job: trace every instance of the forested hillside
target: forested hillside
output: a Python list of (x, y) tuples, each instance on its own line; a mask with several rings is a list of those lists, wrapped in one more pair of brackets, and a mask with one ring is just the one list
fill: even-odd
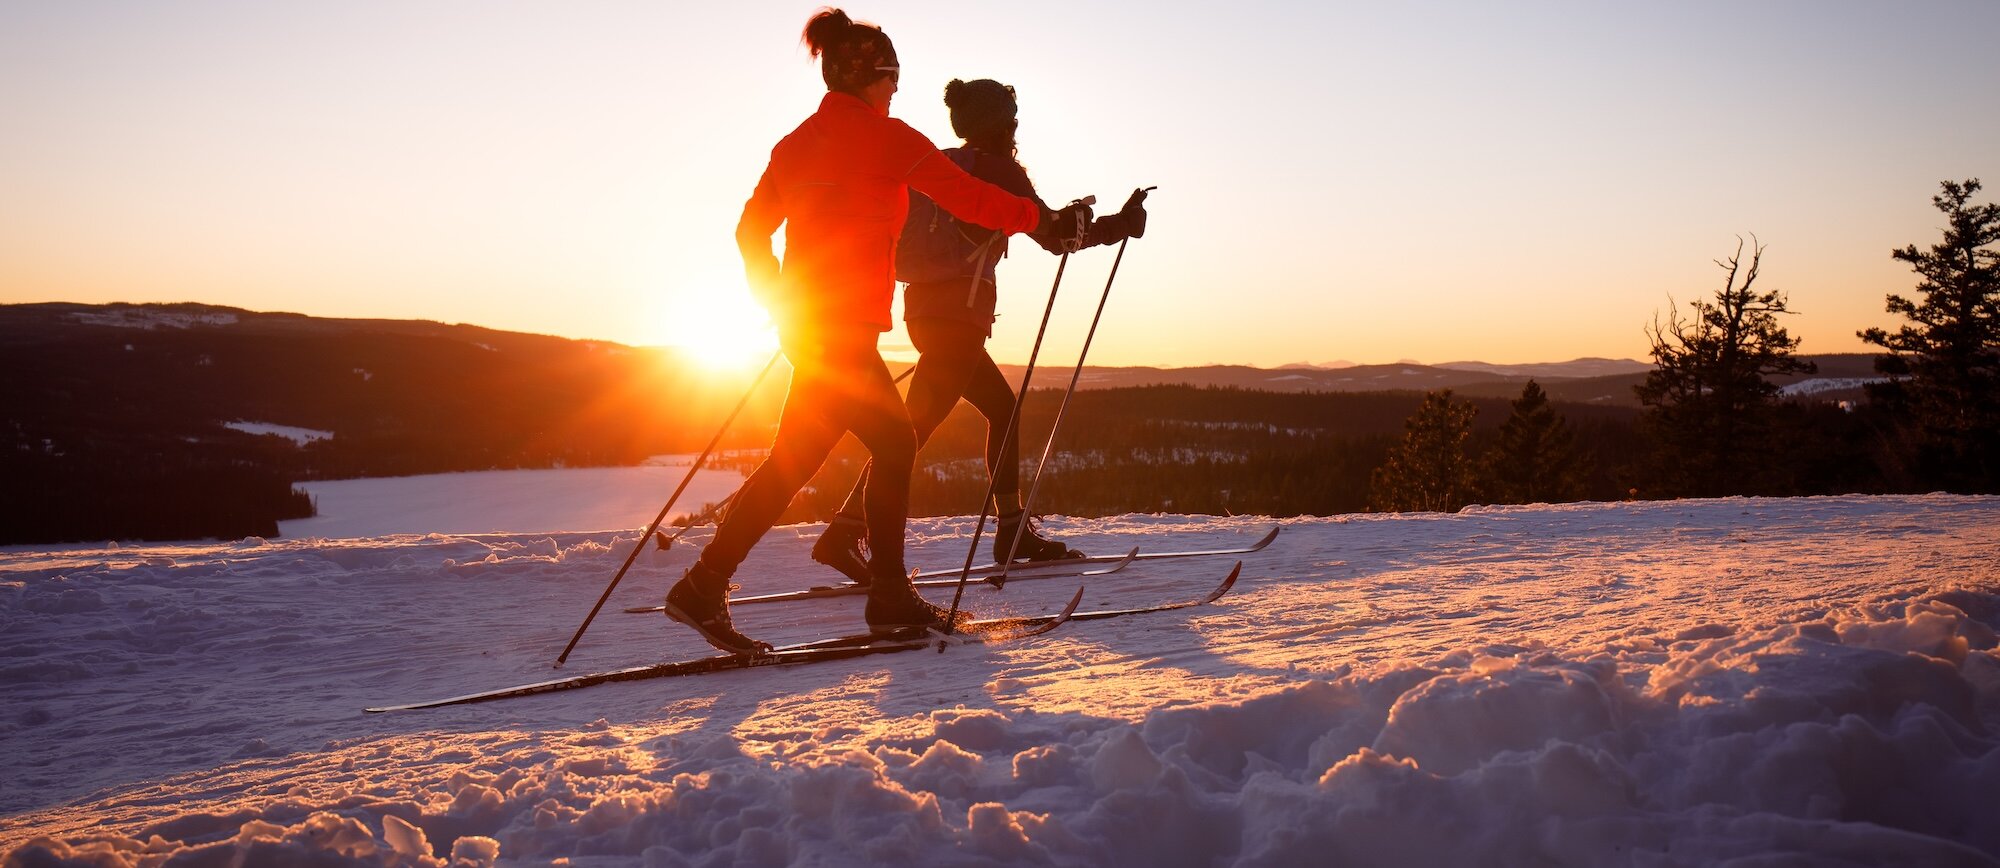
[[(11, 481), (0, 501), (0, 543), (119, 538), (166, 539), (206, 536), (276, 535), (276, 521), (310, 514), (310, 502), (291, 488), (301, 480), (502, 468), (632, 464), (654, 454), (698, 449), (747, 383), (747, 378), (690, 377), (668, 352), (438, 323), (323, 319), (194, 305), (43, 305), (0, 306), (0, 403), (7, 411), (0, 437), (0, 471)], [(232, 422), (315, 431), (308, 443), (236, 430)], [(758, 445), (767, 435), (752, 424), (739, 428), (740, 445)], [(782, 390), (764, 390), (758, 415), (772, 417)]]
[[(277, 521), (310, 514), (311, 502), (292, 485), (305, 480), (485, 469), (634, 464), (653, 454), (699, 451), (748, 386), (754, 373), (699, 369), (667, 351), (428, 322), (327, 319), (199, 305), (0, 305), (1, 472), (11, 481), (0, 501), (0, 543), (275, 535)], [(1400, 438), (1428, 383), (1456, 383), (1478, 409), (1469, 445), (1477, 451), (1490, 444), (1526, 378), (1492, 371), (1403, 365), (1340, 369), (1086, 369), (1035, 503), (1038, 510), (1083, 515), (1131, 512), (1326, 514), (1367, 509), (1371, 473)], [(1635, 401), (1601, 396), (1629, 390), (1637, 375), (1543, 379), (1589, 460), (1580, 497), (1617, 500), (1640, 486), (1629, 465), (1643, 451)], [(976, 509), (986, 476), (976, 461), (984, 423), (963, 407), (924, 452), (912, 495), (917, 515), (948, 514)], [(775, 424), (787, 371), (780, 363), (722, 444), (752, 464)], [(836, 509), (864, 456), (850, 439), (787, 514), (796, 521), (823, 518)], [(1023, 480), (1033, 477), (1061, 392), (1038, 388), (1026, 402)], [(1850, 444), (1795, 481), (1801, 491), (1835, 487), (1861, 447)], [(1340, 377), (1402, 385), (1398, 391), (1296, 391), (1298, 383)], [(1862, 437), (1838, 414), (1818, 427), (1814, 438)], [(308, 432), (297, 440), (264, 433), (272, 425)], [(1260, 380), (1287, 390), (1213, 385)], [(1188, 384), (1123, 386), (1179, 378)], [(1605, 365), (1593, 360), (1575, 369), (1594, 373)], [(1839, 372), (1857, 364), (1837, 356)]]
[[(1354, 512), (1367, 508), (1370, 474), (1403, 433), (1406, 419), (1425, 397), (1419, 392), (1327, 393), (1277, 393), (1213, 387), (1155, 386), (1079, 392), (1072, 402), (1035, 501), (1037, 511), (1089, 516), (1134, 512), (1291, 515)], [(962, 514), (977, 508), (987, 482), (980, 461), (985, 423), (968, 407), (961, 405), (922, 452), (912, 491), (912, 510), (917, 515)], [(1562, 404), (1592, 452), (1612, 456), (1637, 451), (1636, 408)], [(799, 521), (826, 518), (837, 508), (866, 456), (851, 440), (844, 445), (787, 517)], [(1023, 489), (1030, 485), (1062, 394), (1057, 389), (1032, 391), (1024, 411)], [(1589, 499), (1622, 500), (1630, 491), (1618, 462), (1606, 460), (1589, 476)], [(1508, 414), (1508, 399), (1478, 398), (1474, 445), (1486, 445)]]

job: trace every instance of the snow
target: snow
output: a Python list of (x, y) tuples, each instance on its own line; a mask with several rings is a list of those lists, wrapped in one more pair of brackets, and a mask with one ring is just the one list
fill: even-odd
[(80, 311), (69, 314), (70, 318), (87, 325), (92, 325), (153, 330), (165, 328), (185, 330), (197, 326), (224, 326), (234, 324), (239, 320), (234, 313), (190, 313), (144, 308), (119, 309), (114, 308), (100, 311)]
[(1887, 382), (1889, 378), (1810, 378), (1780, 387), (1779, 394), (1789, 397), (1793, 397), (1825, 393), (1825, 392), (1859, 388), (1871, 384)]
[[(508, 532), (0, 550), (1, 846), (12, 864), (376, 864), (777, 865), (1421, 865), (2000, 864), (2000, 559), (2000, 498), (1927, 495), (1479, 507), (1461, 513), (1289, 519), (1276, 543), (1248, 558), (1237, 590), (1213, 606), (1067, 626), (1031, 641), (592, 688), (436, 711), (362, 715), (360, 707), (538, 680), (635, 541), (633, 530)], [(707, 653), (687, 629), (616, 609), (652, 603), (695, 553), (645, 551), (570, 662), (580, 672)], [(1128, 514), (1104, 519), (1050, 518), (1047, 530), (1091, 551), (1240, 545), (1268, 528), (1271, 519)], [(1088, 582), (1085, 609), (1180, 599), (1205, 591), (1230, 568), (1226, 558), (1143, 562)], [(738, 627), (778, 643), (854, 630), (859, 599), (739, 607)], [(775, 529), (736, 577), (749, 593), (833, 579), (806, 557), (818, 525)], [(1079, 579), (1052, 579), (968, 592), (979, 613), (1042, 612), (1060, 605)], [(960, 563), (968, 521), (914, 520), (912, 565)]]
[(224, 427), (255, 435), (271, 435), (286, 438), (301, 446), (317, 440), (330, 439), (334, 436), (333, 432), (300, 427), (279, 425), (271, 423), (240, 421), (224, 422)]

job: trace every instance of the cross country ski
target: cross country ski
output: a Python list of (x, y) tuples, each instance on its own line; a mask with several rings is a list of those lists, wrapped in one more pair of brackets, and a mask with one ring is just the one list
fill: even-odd
[[(751, 604), (786, 602), (867, 594), (869, 586), (851, 582), (837, 584), (813, 586), (800, 590), (733, 597), (728, 601), (731, 606)], [(1122, 570), (1140, 557), (1139, 548), (1135, 546), (1124, 555), (1092, 561), (1067, 561), (1054, 571), (1037, 571), (1028, 575), (1013, 576), (1020, 579), (1042, 579), (1064, 577), (1091, 577), (1113, 574)], [(956, 587), (957, 578), (943, 579), (913, 580), (913, 587), (924, 589)], [(654, 614), (664, 611), (664, 605), (625, 607), (624, 612), (634, 614)], [(1099, 569), (1079, 569), (1097, 563), (1110, 564)]]
[[(1250, 554), (1261, 550), (1272, 544), (1283, 528), (1275, 525), (1255, 542), (1239, 547), (1145, 553), (1138, 546), (1121, 555), (1088, 556), (1049, 561), (1018, 562), (1010, 565), (987, 564), (973, 567), (970, 576), (996, 587), (1003, 587), (1006, 581), (1082, 576), (1087, 577), (1105, 575), (1121, 571), (1134, 562), (1209, 556)], [(850, 581), (831, 585), (818, 585), (795, 591), (770, 593), (730, 598), (730, 606), (795, 601), (865, 594), (868, 586)], [(956, 586), (959, 569), (936, 569), (914, 573), (913, 585), (921, 590)], [(663, 605), (626, 607), (623, 612), (635, 614), (653, 614), (663, 611)], [(1110, 563), (1108, 568), (1079, 570), (1079, 568)], [(1007, 574), (1003, 580), (995, 581), (1004, 568)]]
[(842, 636), (785, 646), (757, 654), (726, 654), (585, 674), (433, 700), (370, 707), (364, 710), (373, 713), (415, 710), (499, 700), (575, 689), (615, 682), (685, 676), (725, 671), (824, 662), (931, 648), (941, 641), (957, 644), (993, 644), (1045, 634), (1070, 621), (1088, 621), (1175, 610), (1213, 603), (1232, 590), (1243, 567), (1240, 560), (1220, 584), (1203, 597), (1151, 606), (1076, 612), (1084, 591), (1080, 588), (1061, 612), (1051, 615), (979, 619), (960, 626), (950, 637), (942, 639), (930, 631), (885, 639), (868, 633)]
[[(1120, 561), (1128, 557), (1123, 555), (1097, 555), (1042, 561), (1019, 561), (1007, 564), (989, 563), (972, 567), (970, 573), (974, 578), (1004, 572), (1009, 579), (1042, 578), (1039, 570)], [(1228, 548), (1151, 552), (1140, 551), (1130, 559), (1139, 561), (1150, 561), (1196, 557), (1249, 554), (1257, 552), (1269, 546), (1280, 534), (1283, 525), (1278, 525), (1254, 542), (1245, 546)], [(948, 576), (956, 577), (961, 571), (960, 567), (919, 571), (913, 576), (923, 587), (922, 580)], [(1018, 571), (1033, 574), (1015, 575)]]

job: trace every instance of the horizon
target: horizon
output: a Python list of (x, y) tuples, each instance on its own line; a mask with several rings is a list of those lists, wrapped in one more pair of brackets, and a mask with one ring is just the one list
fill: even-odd
[[(1543, 358), (1514, 362), (1496, 362), (1484, 359), (1458, 358), (1434, 362), (1405, 357), (1385, 361), (1337, 359), (1324, 361), (1301, 360), (1271, 364), (1254, 364), (1235, 362), (1192, 362), (1180, 364), (1113, 364), (1090, 362), (1085, 367), (1150, 367), (1168, 369), (1239, 366), (1270, 370), (1303, 367), (1324, 370), (1335, 370), (1354, 367), (1409, 365), (1428, 367), (1447, 367), (1457, 365), (1482, 365), (1496, 367), (1529, 367), (1594, 362), (1629, 363), (1651, 367), (1655, 364), (1642, 358), (1626, 357), (1577, 356), (1565, 359)], [(409, 322), (428, 322), (449, 327), (469, 327), (531, 336), (616, 344), (634, 349), (690, 352), (690, 348), (675, 344), (626, 344), (621, 342), (502, 328), (484, 324), (430, 319), (406, 319), (391, 317), (327, 317), (295, 311), (277, 310), (255, 310), (195, 301), (130, 302), (124, 301), (89, 303), (54, 300), (0, 302), (0, 307), (57, 304), (100, 304), (104, 306), (168, 306), (187, 305), (228, 308), (258, 315), (300, 316), (322, 319), (377, 320)], [(916, 349), (906, 344), (882, 344), (881, 350), (886, 360), (906, 362), (914, 359)], [(1800, 357), (1839, 355), (1879, 356), (1884, 350), (1865, 348), (1838, 352), (1801, 352)], [(764, 359), (760, 358), (717, 367), (753, 368)], [(1027, 362), (996, 356), (996, 363), (1005, 366), (1022, 366)]]
[[(1050, 202), (1094, 192), (1108, 213), (1132, 187), (1155, 185), (1150, 232), (1127, 251), (1089, 362), (1109, 366), (1288, 365), (1304, 360), (1473, 359), (1528, 365), (1552, 357), (1644, 360), (1652, 316), (1712, 293), (1738, 236), (1769, 245), (1758, 287), (1785, 290), (1795, 314), (1784, 321), (1808, 354), (1869, 352), (1855, 332), (1899, 323), (1883, 303), (1919, 281), (1889, 250), (1937, 243), (1941, 219), (1929, 202), (1941, 181), (1980, 178), (2000, 187), (2000, 116), (1958, 108), (1983, 103), (2000, 61), (1982, 40), (2000, 24), (2000, 5), (1945, 0), (1886, 10), (1860, 2), (1612, 8), (1565, 2), (1502, 11), (1475, 4), (1240, 8), (1216, 17), (1124, 4), (1084, 8), (1031, 1), (1005, 21), (958, 21), (906, 0), (844, 6), (896, 39), (905, 77), (891, 112), (945, 147), (957, 144), (936, 95), (947, 78), (997, 77), (1021, 92), (1021, 158)], [(14, 135), (0, 141), (0, 302), (179, 300), (328, 317), (424, 319), (575, 338), (765, 356), (773, 345), (744, 286), (731, 231), (772, 144), (815, 107), (824, 87), (796, 37), (814, 4), (560, 10), (525, 4), (354, 4), (314, 10), (218, 0), (144, 8), (88, 1), (0, 9), (0, 95), (14, 110)], [(1027, 358), (1056, 260), (1020, 246), (1001, 266), (1001, 316), (990, 345), (997, 359)], [(1072, 260), (1043, 354), (1074, 360), (1114, 255), (1099, 248)]]
[[(1119, 365), (1092, 363), (1085, 367), (1154, 367), (1166, 369), (1236, 366), (1273, 370), (1302, 367), (1326, 370), (1360, 367), (1402, 365), (1441, 367), (1456, 365), (1488, 365), (1496, 367), (1525, 367), (1541, 365), (1559, 365), (1583, 362), (1623, 362), (1651, 366), (1650, 362), (1634, 358), (1611, 358), (1596, 356), (1582, 356), (1566, 359), (1543, 359), (1521, 362), (1492, 362), (1481, 359), (1454, 359), (1438, 362), (1429, 362), (1405, 357), (1386, 361), (1358, 361), (1339, 359), (1320, 362), (1296, 361), (1268, 365), (1227, 362), (1200, 362), (1166, 365), (1133, 364)], [(469, 327), (531, 336), (616, 344), (634, 349), (674, 351), (687, 351), (685, 347), (675, 344), (625, 344), (621, 342), (501, 328), (478, 323), (386, 317), (325, 317), (296, 311), (276, 310), (254, 310), (199, 301), (151, 302), (114, 301), (98, 303), (87, 303), (58, 300), (2, 302), (0, 307), (63, 304), (99, 304), (106, 306), (162, 307), (185, 305), (231, 309), (259, 315), (300, 316), (319, 319), (374, 320), (409, 322), (428, 322), (448, 327)], [(885, 345), (881, 346), (885, 357), (894, 360), (901, 355), (915, 356), (915, 349), (907, 345)], [(996, 358), (996, 362), (1004, 366), (1022, 366), (1026, 361)], [(1829, 355), (1825, 353), (1807, 353), (1801, 355)], [(1867, 352), (1860, 354), (1875, 355), (1880, 352)]]

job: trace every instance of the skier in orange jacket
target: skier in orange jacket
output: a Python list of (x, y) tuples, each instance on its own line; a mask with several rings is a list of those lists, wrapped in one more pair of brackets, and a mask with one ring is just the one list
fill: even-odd
[[(969, 176), (921, 134), (887, 114), (900, 74), (892, 41), (877, 26), (853, 21), (839, 9), (823, 9), (809, 20), (802, 39), (820, 63), (828, 91), (816, 112), (780, 141), (743, 212), (736, 234), (752, 293), (770, 310), (793, 375), (770, 455), (752, 474), (698, 560), (667, 594), (665, 611), (720, 649), (749, 654), (769, 647), (735, 630), (728, 611), (729, 577), (848, 430), (869, 450), (874, 467), (865, 496), (873, 576), (865, 616), (871, 629), (882, 632), (943, 626), (946, 613), (917, 595), (904, 568), (903, 547), (916, 438), (910, 418), (876, 347), (877, 337), (891, 327), (894, 249), (906, 213), (908, 189), (915, 188), (961, 220), (1012, 234), (1053, 227), (1056, 234), (1081, 237), (1091, 219), (1085, 206), (1053, 211)], [(772, 254), (770, 238), (782, 224), (787, 232), (783, 263)]]

